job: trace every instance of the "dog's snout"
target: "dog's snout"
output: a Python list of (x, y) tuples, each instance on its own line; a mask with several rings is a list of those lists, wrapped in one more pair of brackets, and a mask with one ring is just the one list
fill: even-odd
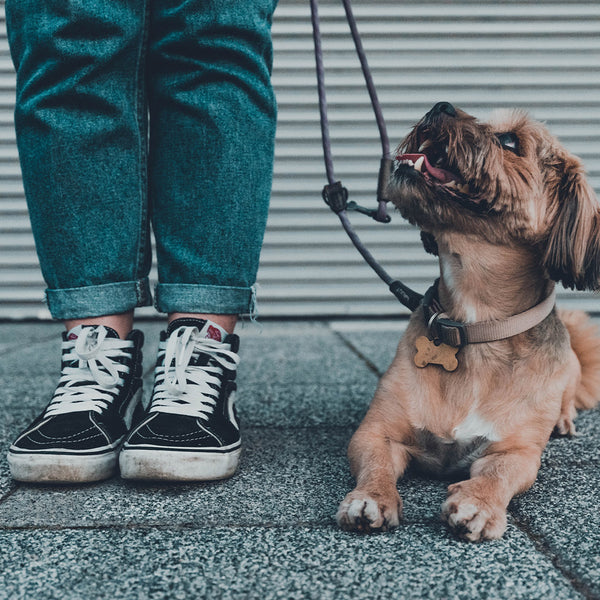
[(451, 117), (456, 117), (456, 111), (454, 107), (451, 103), (447, 102), (439, 102), (433, 106), (429, 113), (429, 116), (435, 116), (443, 114), (447, 115)]

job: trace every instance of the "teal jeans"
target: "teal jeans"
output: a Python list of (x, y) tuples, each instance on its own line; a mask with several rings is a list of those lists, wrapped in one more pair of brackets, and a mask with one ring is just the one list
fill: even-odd
[(155, 291), (155, 306), (159, 311), (233, 314), (253, 312), (253, 292), (270, 197), (277, 106), (269, 77), (272, 63), (271, 22), (277, 0), (6, 0), (6, 17), (11, 53), (17, 74), (15, 122), (24, 187), (51, 315), (61, 320), (120, 313), (153, 303), (148, 277), (152, 260), (150, 226), (154, 233), (159, 283)]

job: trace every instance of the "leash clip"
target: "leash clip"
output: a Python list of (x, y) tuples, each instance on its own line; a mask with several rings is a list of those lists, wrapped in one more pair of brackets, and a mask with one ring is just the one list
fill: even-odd
[(348, 190), (341, 184), (341, 180), (331, 184), (325, 185), (322, 192), (323, 199), (333, 212), (337, 214), (345, 210), (348, 206)]
[(466, 329), (464, 323), (458, 322), (441, 316), (444, 313), (435, 312), (429, 320), (427, 325), (429, 333), (434, 341), (446, 344), (453, 347), (460, 348), (467, 345), (468, 341)]
[(376, 209), (368, 209), (364, 207), (359, 205), (356, 202), (352, 201), (347, 204), (347, 209), (355, 211), (370, 217), (376, 221), (384, 223), (388, 223), (391, 221), (391, 217), (385, 213), (385, 207), (382, 212), (382, 210), (380, 207)]
[(377, 196), (378, 206), (374, 209), (368, 209), (355, 203), (354, 201), (349, 202), (347, 206), (348, 210), (352, 210), (368, 216), (378, 222), (387, 224), (391, 222), (391, 218), (386, 209), (387, 200), (385, 194), (392, 171), (393, 166), (393, 162), (390, 158), (383, 157), (380, 163), (380, 167), (378, 179)]

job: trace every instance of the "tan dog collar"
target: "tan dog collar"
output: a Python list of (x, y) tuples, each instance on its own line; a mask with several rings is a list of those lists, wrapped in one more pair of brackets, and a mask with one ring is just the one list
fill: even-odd
[(512, 337), (528, 330), (542, 322), (553, 310), (555, 303), (556, 293), (554, 288), (547, 298), (533, 307), (523, 312), (501, 320), (464, 323), (450, 319), (441, 306), (438, 299), (439, 278), (425, 294), (423, 301), (424, 316), (431, 339), (444, 344), (457, 348), (470, 344), (496, 341)]

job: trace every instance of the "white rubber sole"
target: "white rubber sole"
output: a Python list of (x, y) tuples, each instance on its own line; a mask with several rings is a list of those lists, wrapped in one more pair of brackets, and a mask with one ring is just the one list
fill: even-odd
[(12, 477), (16, 480), (24, 482), (49, 483), (79, 483), (99, 481), (110, 478), (115, 472), (117, 464), (118, 449), (97, 455), (51, 454), (53, 453), (39, 454), (32, 453), (18, 454), (9, 451), (7, 457)]
[(230, 477), (234, 474), (238, 466), (241, 453), (241, 446), (226, 452), (210, 452), (167, 450), (162, 450), (150, 448), (144, 449), (123, 448), (119, 457), (119, 465), (122, 479), (180, 481), (209, 481), (223, 479)]
[[(45, 483), (86, 483), (104, 480), (113, 476), (117, 470), (119, 448), (125, 436), (113, 444), (105, 446), (102, 451), (92, 454), (84, 452), (77, 453), (58, 449), (53, 452), (13, 451), (9, 448), (7, 457), (12, 477), (16, 480), (24, 482)], [(137, 406), (141, 403), (142, 389), (140, 388), (131, 399), (124, 418), (126, 426), (129, 430)]]

